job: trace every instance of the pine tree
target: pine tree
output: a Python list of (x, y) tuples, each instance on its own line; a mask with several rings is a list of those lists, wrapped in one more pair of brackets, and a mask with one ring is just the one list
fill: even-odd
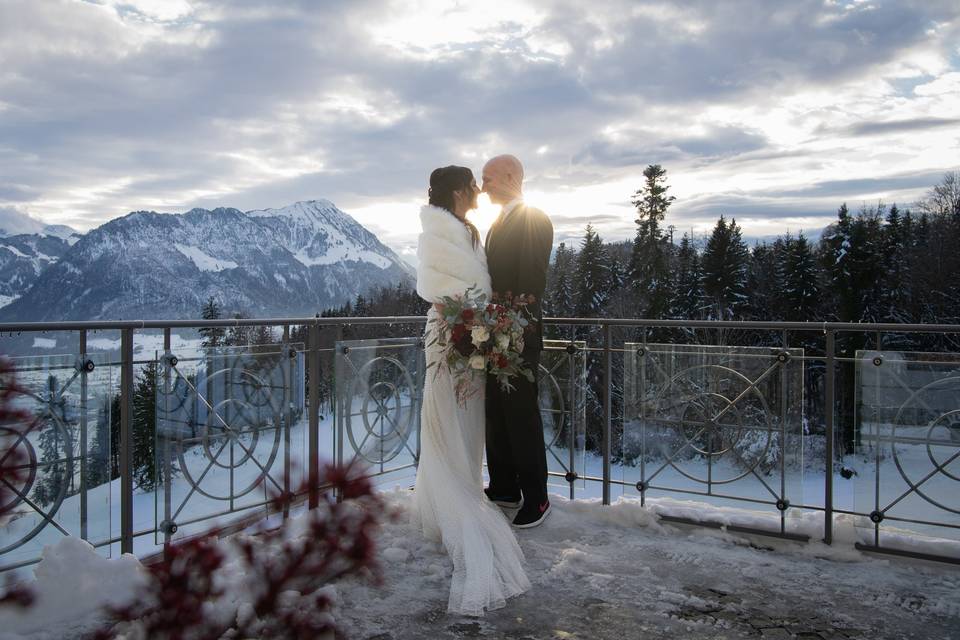
[(746, 291), (747, 271), (749, 260), (749, 253), (745, 244), (739, 227), (733, 218), (729, 223), (721, 216), (708, 242), (703, 255), (703, 288), (712, 308), (714, 319), (728, 320), (737, 317), (745, 306), (747, 301)]
[(609, 295), (610, 289), (610, 267), (608, 254), (602, 240), (589, 223), (586, 228), (576, 266), (576, 291), (574, 299), (574, 312), (577, 317), (595, 317), (599, 315)]
[(883, 243), (882, 266), (882, 280), (880, 304), (880, 319), (884, 322), (910, 322), (910, 310), (912, 306), (909, 296), (908, 289), (910, 276), (908, 263), (909, 247), (908, 233), (910, 223), (909, 218), (902, 217), (895, 203), (888, 211), (882, 233)]
[(662, 234), (661, 224), (675, 196), (665, 196), (669, 188), (666, 184), (666, 170), (655, 164), (644, 169), (645, 185), (635, 193), (632, 202), (637, 210), (637, 228), (627, 272), (641, 308), (641, 315), (650, 318), (661, 318), (667, 314), (670, 304), (670, 278), (669, 259), (672, 248)]
[[(227, 328), (224, 340), (224, 346), (244, 346), (251, 343), (251, 327), (247, 325), (238, 325)], [(233, 313), (233, 318), (238, 320), (248, 318), (247, 314), (240, 312)]]
[(143, 491), (152, 491), (157, 485), (156, 434), (156, 397), (159, 368), (155, 361), (150, 361), (143, 367), (136, 382), (132, 403), (132, 436), (133, 442), (132, 461), (135, 484)]
[[(198, 330), (202, 338), (201, 346), (206, 348), (222, 346), (225, 333), (223, 327), (205, 327)], [(221, 307), (212, 295), (203, 306), (201, 314), (202, 318), (206, 320), (213, 320), (221, 318)]]
[(576, 252), (566, 247), (566, 243), (560, 243), (556, 251), (550, 269), (547, 290), (547, 301), (550, 314), (559, 317), (568, 317), (572, 315), (574, 310), (574, 301), (573, 282), (576, 256)]
[(702, 286), (702, 271), (699, 254), (687, 234), (683, 235), (677, 255), (677, 264), (674, 293), (671, 303), (671, 317), (679, 319), (700, 319), (703, 313), (704, 297)]
[(812, 321), (817, 319), (819, 299), (817, 266), (812, 247), (801, 232), (798, 237), (787, 242), (783, 256), (782, 285), (782, 301), (784, 312), (784, 319), (790, 321)]
[[(58, 423), (66, 424), (64, 398), (50, 403), (49, 413), (42, 420), (38, 441), (40, 452), (36, 484), (34, 490), (34, 499), (39, 505), (44, 507), (55, 502), (62, 492), (66, 497), (70, 479), (66, 477), (66, 459), (72, 455), (72, 444), (66, 437), (62, 430), (57, 428)], [(58, 377), (50, 375), (47, 382), (47, 392), (50, 398), (55, 398), (58, 390)]]
[(111, 458), (110, 454), (111, 442), (111, 418), (110, 414), (111, 406), (111, 398), (104, 396), (98, 410), (93, 440), (88, 451), (87, 480), (87, 487), (92, 488), (111, 481)]
[(853, 321), (877, 322), (883, 317), (882, 302), (882, 254), (884, 242), (882, 235), (882, 221), (886, 207), (881, 203), (876, 207), (863, 206), (851, 225), (850, 282), (855, 298), (856, 312)]
[(120, 477), (120, 444), (121, 422), (121, 401), (120, 394), (116, 394), (111, 398), (110, 419), (110, 476), (112, 480)]
[(746, 320), (782, 320), (783, 310), (779, 294), (782, 281), (781, 257), (786, 242), (786, 238), (778, 238), (771, 246), (765, 242), (755, 245), (751, 252), (747, 273), (747, 303), (743, 313)]
[(259, 325), (255, 327), (254, 326), (250, 340), (251, 344), (260, 346), (265, 345), (275, 344), (277, 340), (272, 328), (265, 325)]

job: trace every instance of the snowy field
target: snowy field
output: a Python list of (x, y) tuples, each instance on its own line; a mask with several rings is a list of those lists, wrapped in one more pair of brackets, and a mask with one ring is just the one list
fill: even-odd
[[(378, 555), (384, 570), (385, 583), (379, 587), (356, 577), (329, 586), (336, 603), (333, 615), (348, 637), (384, 640), (479, 637), (524, 639), (731, 638), (911, 638), (935, 640), (955, 638), (960, 619), (960, 575), (951, 567), (868, 556), (842, 545), (804, 544), (748, 537), (717, 530), (671, 526), (658, 521), (657, 506), (642, 508), (636, 500), (624, 498), (606, 508), (594, 500), (566, 501), (556, 495), (553, 513), (542, 527), (518, 532), (533, 589), (480, 619), (448, 615), (446, 607), (452, 564), (438, 545), (426, 541), (405, 520), (413, 492), (399, 488), (385, 494), (389, 504), (401, 514), (398, 520), (384, 525), (378, 537)], [(121, 603), (139, 584), (139, 563), (131, 556), (106, 560), (79, 540), (69, 538), (46, 550), (45, 558), (35, 569), (35, 586), (42, 598), (31, 614), (0, 613), (0, 640), (45, 640), (78, 638), (98, 622), (101, 603)], [(227, 564), (224, 585), (243, 584), (236, 559)], [(855, 534), (850, 520), (840, 519), (836, 535), (849, 542)], [(218, 610), (238, 608), (236, 589), (229, 588)], [(289, 524), (289, 536), (300, 536), (299, 518)]]
[[(714, 523), (744, 526), (774, 532), (781, 529), (781, 517), (775, 506), (651, 488), (647, 493), (648, 502), (665, 515)], [(275, 438), (272, 433), (261, 439), (254, 451), (256, 462), (249, 461), (232, 472), (214, 464), (201, 479), (204, 490), (213, 495), (228, 495), (231, 480), (237, 488), (247, 486), (262, 474), (262, 467), (270, 468), (269, 490), (282, 483), (284, 452), (289, 445), (292, 482), (296, 486), (307, 459), (307, 422), (301, 419), (291, 429), (289, 443), (279, 436), (273, 464), (268, 466)], [(263, 486), (232, 503), (237, 512), (216, 516), (230, 509), (229, 501), (212, 499), (194, 491), (182, 474), (173, 478), (169, 492), (178, 523), (200, 520), (180, 527), (174, 540), (251, 515), (257, 508), (243, 507), (263, 502), (268, 496)], [(960, 558), (960, 533), (955, 529), (887, 520), (881, 527), (881, 545)], [(834, 476), (834, 508), (867, 514), (875, 507), (875, 456), (867, 450), (862, 456), (848, 456), (844, 464), (858, 473), (850, 480), (839, 475), (839, 464)], [(154, 491), (134, 493), (134, 551), (140, 558), (162, 549), (163, 537), (153, 531), (164, 518), (164, 487)], [(120, 484), (117, 480), (89, 491), (89, 539), (96, 544), (120, 535)], [(794, 505), (823, 506), (824, 473), (814, 465), (787, 470), (786, 494)], [(695, 477), (706, 477), (706, 465), (702, 459), (689, 459), (664, 468), (654, 482), (658, 486), (687, 491), (703, 491), (705, 487), (681, 473), (678, 468)], [(404, 448), (384, 466), (369, 468), (381, 486), (413, 486), (414, 468), (395, 469), (414, 464), (412, 452)], [(784, 514), (783, 526), (785, 531), (819, 540), (823, 535), (823, 511), (790, 507)], [(718, 490), (743, 498), (775, 501), (768, 488), (780, 489), (778, 473), (758, 477), (749, 475)], [(960, 525), (960, 517), (912, 494), (892, 512), (923, 521), (936, 521)], [(4, 566), (38, 558), (44, 546), (57, 543), (64, 535), (49, 525), (27, 544), (4, 555)], [(612, 479), (625, 483), (611, 486), (611, 497), (639, 500), (641, 494), (633, 485), (641, 478), (640, 466), (614, 465)], [(880, 458), (881, 493), (888, 503), (906, 487), (894, 460), (888, 456)], [(43, 517), (32, 512), (0, 529), (0, 549), (41, 523)], [(73, 535), (79, 535), (79, 495), (66, 499), (53, 520)], [(320, 424), (320, 460), (334, 460), (336, 450), (335, 419), (326, 413)], [(925, 447), (916, 446), (901, 452), (900, 459), (906, 471), (919, 478), (930, 466)], [(950, 477), (932, 477), (923, 488), (949, 505), (957, 505)], [(575, 469), (582, 475), (602, 477), (602, 460), (598, 455), (575, 451)], [(873, 544), (874, 526), (865, 515), (843, 517), (857, 527), (857, 542)], [(578, 480), (573, 484), (575, 499), (598, 499), (603, 495), (600, 482)], [(186, 463), (197, 477), (210, 464), (199, 446), (185, 455)], [(570, 486), (563, 478), (550, 476), (550, 492), (569, 498)], [(739, 475), (743, 472), (724, 463), (713, 465), (714, 477)], [(101, 547), (101, 554), (119, 556), (119, 543)], [(366, 444), (372, 459), (378, 459), (376, 440)], [(555, 458), (549, 458), (551, 471), (563, 471)], [(569, 461), (569, 451), (557, 448), (560, 459)], [(663, 463), (646, 465), (647, 477)], [(353, 451), (349, 439), (345, 437), (345, 452)], [(834, 546), (854, 543), (836, 539)], [(415, 435), (408, 444), (416, 452)]]

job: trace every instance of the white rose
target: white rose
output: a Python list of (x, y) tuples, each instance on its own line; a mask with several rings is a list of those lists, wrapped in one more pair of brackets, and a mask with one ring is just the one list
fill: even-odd
[(472, 328), (471, 334), (472, 342), (475, 346), (479, 346), (489, 338), (489, 331), (485, 325), (478, 325)]
[(485, 368), (485, 358), (479, 354), (475, 354), (469, 358), (469, 366), (473, 369), (477, 370), (481, 370)]
[(496, 340), (496, 344), (498, 348), (502, 351), (506, 351), (508, 349), (510, 342), (510, 336), (502, 333), (497, 335)]

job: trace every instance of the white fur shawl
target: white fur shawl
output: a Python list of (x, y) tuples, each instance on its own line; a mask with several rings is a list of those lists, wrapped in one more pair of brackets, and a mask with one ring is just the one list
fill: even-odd
[(462, 294), (473, 285), (489, 297), (491, 293), (491, 282), (482, 242), (473, 248), (470, 231), (448, 210), (425, 204), (420, 213), (422, 228), (418, 243), (417, 293), (428, 302), (437, 302), (441, 297)]

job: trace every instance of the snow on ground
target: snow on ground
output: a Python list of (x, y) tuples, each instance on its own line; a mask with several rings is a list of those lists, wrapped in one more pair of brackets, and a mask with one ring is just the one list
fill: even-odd
[[(452, 564), (439, 545), (426, 541), (403, 517), (413, 492), (400, 488), (385, 494), (389, 507), (401, 510), (401, 517), (384, 525), (377, 540), (385, 581), (380, 587), (357, 577), (335, 583), (335, 617), (349, 637), (371, 640), (417, 640), (470, 637), (529, 639), (736, 638), (743, 637), (829, 639), (854, 638), (955, 638), (960, 624), (960, 575), (951, 567), (870, 556), (848, 549), (840, 561), (834, 549), (815, 543), (804, 545), (765, 538), (750, 538), (717, 530), (670, 526), (659, 521), (654, 508), (642, 508), (637, 500), (625, 498), (606, 508), (596, 500), (569, 501), (554, 495), (554, 510), (541, 528), (518, 531), (533, 586), (530, 592), (507, 602), (507, 606), (478, 619), (446, 614), (446, 607)], [(76, 539), (67, 539), (48, 549), (35, 571), (42, 606), (23, 617), (0, 612), (0, 640), (72, 638), (95, 625), (97, 605), (133, 592), (141, 574), (134, 558), (104, 559)], [(242, 583), (242, 575), (226, 575), (227, 583)]]
[[(638, 500), (625, 498), (606, 508), (596, 500), (567, 501), (555, 496), (553, 512), (542, 527), (518, 532), (534, 589), (481, 619), (452, 616), (445, 613), (452, 564), (437, 546), (426, 542), (405, 523), (388, 524), (380, 537), (386, 584), (378, 589), (352, 579), (337, 586), (340, 601), (335, 616), (352, 637), (384, 640), (473, 637), (506, 638), (737, 638), (741, 637), (870, 638), (951, 638), (960, 624), (960, 604), (957, 599), (960, 577), (953, 568), (880, 559), (845, 548), (843, 561), (837, 560), (838, 550), (816, 542), (804, 545), (765, 538), (753, 539), (720, 531), (660, 524), (653, 509), (641, 508)], [(391, 499), (401, 506), (410, 502), (410, 491), (392, 493)], [(852, 526), (838, 531), (838, 535), (853, 535)]]

